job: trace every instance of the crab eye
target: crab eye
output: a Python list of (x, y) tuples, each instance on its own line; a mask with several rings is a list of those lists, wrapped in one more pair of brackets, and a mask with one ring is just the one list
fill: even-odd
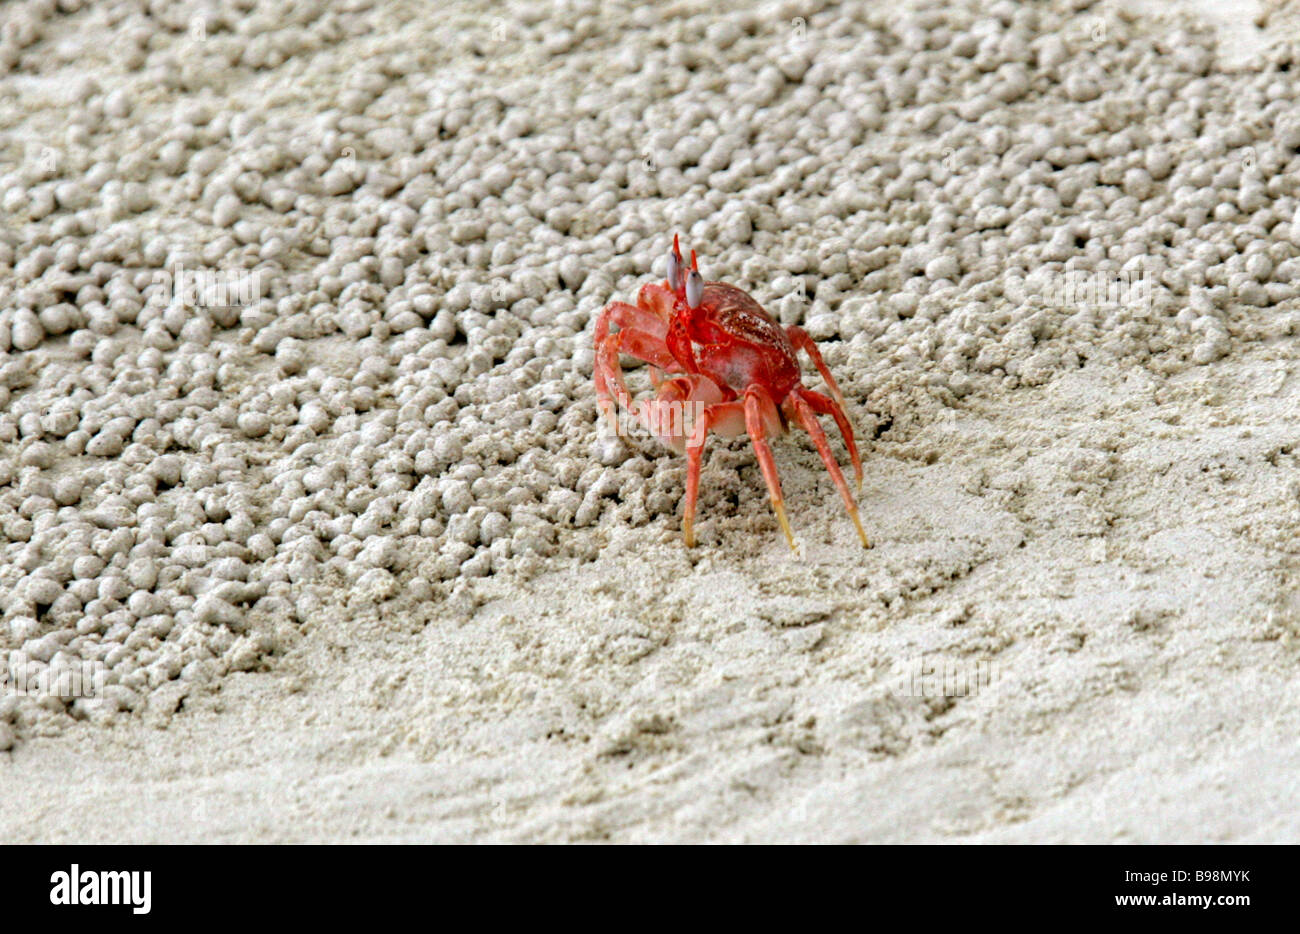
[(702, 299), (704, 284), (702, 277), (697, 270), (692, 270), (687, 277), (685, 287), (686, 300), (689, 307), (693, 309), (698, 307)]
[(669, 284), (674, 291), (679, 290), (682, 286), (682, 264), (678, 258), (673, 252), (668, 255), (667, 276)]

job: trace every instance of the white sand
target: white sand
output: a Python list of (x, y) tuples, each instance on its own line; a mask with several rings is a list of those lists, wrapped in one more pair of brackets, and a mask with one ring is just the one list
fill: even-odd
[[(92, 296), (72, 302), (90, 320), (18, 348), (15, 311), (52, 286), (32, 257), (43, 237), (91, 250), (90, 235), (58, 227), (79, 195), (0, 165), (0, 199), (37, 203), (50, 185), (54, 208), (0, 227), (0, 283), (12, 437), (0, 441), (6, 549), (0, 554), (1, 648), (111, 659), (111, 703), (0, 700), (0, 841), (638, 841), (1267, 842), (1299, 838), (1300, 622), (1300, 302), (1277, 268), (1300, 253), (1294, 189), (1267, 180), (1298, 171), (1290, 125), (1261, 104), (1254, 136), (1230, 137), (1274, 82), (1296, 90), (1264, 51), (1290, 20), (1242, 26), (1198, 93), (1212, 117), (1163, 179), (1124, 175), (1102, 186), (1185, 220), (1182, 185), (1214, 195), (1197, 239), (1143, 244), (1171, 269), (1196, 269), (1207, 287), (1163, 277), (1151, 300), (1092, 310), (1043, 302), (1062, 266), (1043, 252), (1133, 245), (1090, 184), (1068, 206), (1032, 186), (1022, 196), (1048, 218), (1020, 244), (974, 223), (985, 182), (946, 188), (933, 167), (969, 143), (963, 178), (998, 158), (913, 100), (883, 107), (878, 128), (846, 126), (836, 112), (797, 121), (799, 83), (786, 87), (750, 142), (701, 145), (694, 168), (652, 134), (675, 108), (730, 106), (683, 38), (725, 35), (715, 4), (682, 7), (675, 19), (566, 6), (555, 23), (395, 4), (357, 15), (376, 35), (314, 45), (280, 21), (266, 24), (288, 60), (256, 72), (216, 70), (203, 54), (227, 54), (218, 28), (202, 41), (160, 31), (143, 63), (100, 35), (78, 68), (100, 86), (56, 105), (87, 12), (42, 18), (44, 33), (0, 81), (0, 124), (33, 144), (7, 154), (27, 160), (69, 117), (129, 86), (134, 106), (100, 132), (109, 148), (181, 112), (208, 82), (211, 114), (265, 104), (276, 117), (353, 106), (394, 110), (382, 126), (328, 132), (309, 120), (267, 133), (272, 149), (300, 131), (325, 155), (297, 177), (268, 166), (260, 203), (239, 180), (185, 199), (190, 169), (148, 164), (147, 197), (120, 217), (146, 270), (215, 242), (213, 268), (238, 268), (241, 236), (283, 237), (274, 292), (255, 308), (182, 320), (158, 363), (144, 352), (166, 315), (96, 330)], [(674, 228), (688, 236), (711, 275), (743, 282), (787, 322), (802, 320), (818, 337), (864, 428), (863, 521), (876, 546), (863, 552), (812, 446), (802, 437), (775, 446), (801, 556), (786, 549), (744, 440), (712, 444), (704, 473), (700, 547), (687, 552), (679, 537), (683, 461), (643, 438), (614, 443), (597, 436), (590, 379), (590, 316), (650, 277)], [(130, 410), (132, 369), (158, 393), (212, 359), (213, 402), (132, 437), (181, 459), (177, 482), (141, 489), (130, 453), (78, 454), (59, 426), (21, 422), (24, 406), (52, 411), (63, 378), (103, 369), (111, 412), (81, 403), (79, 429)], [(832, 37), (865, 23), (788, 4), (766, 7), (730, 52), (728, 80), (786, 69), (857, 115), (880, 81)], [(1080, 116), (1179, 73), (1071, 52), (1045, 73), (1000, 71), (984, 123), (1044, 128), (1063, 147)], [(802, 129), (816, 146), (857, 131), (857, 150), (808, 169), (816, 188), (753, 194), (762, 172), (713, 205), (701, 183), (744, 149), (779, 152)], [(549, 168), (523, 150), (532, 132), (570, 132), (602, 159), (626, 136), (629, 180), (652, 157), (657, 195), (606, 199), (569, 164)], [(487, 231), (501, 207), (460, 207), (453, 197), (479, 175), (510, 193), (491, 159), (499, 151), (516, 179), (539, 162), (532, 188), (568, 236)], [(1125, 49), (1168, 38), (1179, 21), (1121, 19), (1104, 6), (1060, 16), (1068, 43), (1121, 32)], [(909, 695), (900, 672), (926, 658), (993, 672), (993, 685), (971, 697)], [(356, 220), (413, 201), (413, 230), (380, 235), (402, 263), (348, 270)], [(81, 566), (44, 519), (67, 477), (83, 478), (72, 510), (87, 517)], [(600, 94), (621, 73), (656, 103), (644, 130)], [(367, 50), (371, 77), (408, 55), (432, 84), (347, 80)], [(1167, 118), (1142, 116), (1151, 138), (1108, 158), (1159, 167)], [(344, 219), (319, 254), (301, 221), (308, 202)], [(876, 167), (921, 165), (911, 192), (885, 203)], [(99, 605), (45, 604), (47, 578), (69, 593), (91, 579)], [(937, 101), (969, 100), (931, 50)], [(785, 298), (802, 270), (822, 274), (811, 308)], [(1262, 235), (1227, 241), (1256, 211), (1255, 196), (1275, 214)], [(556, 103), (586, 94), (593, 118), (574, 132)], [(420, 159), (405, 194), (386, 180), (409, 145)], [(355, 274), (359, 282), (301, 308), (292, 296)], [(468, 152), (488, 154), (423, 191), (419, 180)], [(141, 69), (181, 67), (180, 88), (149, 90)], [(860, 157), (869, 182), (836, 193), (842, 166)], [(286, 339), (323, 303), (340, 323)], [(838, 280), (820, 246), (840, 239), (850, 272)], [(115, 553), (111, 509), (127, 509), (131, 540)], [(482, 85), (516, 104), (478, 119)], [(273, 211), (274, 190), (298, 183), (310, 198)], [(151, 507), (179, 525), (150, 549)], [(1263, 172), (1262, 193), (1240, 171), (1246, 147)], [(903, 39), (914, 43), (944, 25), (922, 15)], [(799, 16), (812, 40), (790, 53), (788, 24)], [(460, 93), (469, 102), (466, 135), (453, 132)], [(955, 31), (986, 37), (989, 22), (957, 20)], [(185, 240), (150, 257), (149, 239)], [(219, 542), (179, 538), (200, 524)], [(1053, 31), (1029, 34), (1038, 57)], [(102, 613), (102, 632), (77, 629)]]

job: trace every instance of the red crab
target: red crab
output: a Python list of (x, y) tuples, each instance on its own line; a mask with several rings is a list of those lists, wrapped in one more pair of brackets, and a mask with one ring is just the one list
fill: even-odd
[[(693, 250), (688, 271), (675, 235), (665, 283), (648, 283), (640, 289), (636, 305), (614, 300), (596, 318), (594, 376), (598, 405), (603, 413), (617, 420), (614, 402), (637, 416), (653, 435), (689, 457), (683, 527), (687, 547), (694, 545), (694, 522), (704, 440), (710, 428), (728, 437), (749, 434), (777, 517), (792, 549), (797, 549), (785, 512), (781, 486), (767, 437), (783, 435), (794, 422), (809, 433), (845, 504), (864, 547), (870, 547), (859, 518), (857, 506), (816, 415), (831, 415), (844, 438), (860, 490), (863, 470), (842, 394), (810, 336), (799, 327), (781, 328), (747, 292), (724, 282), (704, 282)], [(648, 362), (656, 396), (649, 404), (633, 405), (623, 376), (620, 353)], [(826, 383), (830, 396), (808, 389), (801, 380), (797, 350), (805, 350)]]

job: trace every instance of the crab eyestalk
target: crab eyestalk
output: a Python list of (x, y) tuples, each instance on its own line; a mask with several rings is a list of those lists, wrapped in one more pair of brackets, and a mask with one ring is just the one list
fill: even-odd
[(687, 270), (680, 249), (678, 237), (675, 233), (672, 251), (668, 254), (667, 271), (667, 283), (674, 296), (680, 299), (684, 299), (684, 289)]
[(703, 297), (704, 281), (699, 271), (696, 252), (692, 248), (689, 267), (685, 263), (681, 253), (678, 235), (674, 234), (673, 248), (667, 259), (667, 285), (677, 300), (693, 310), (699, 307)]
[(699, 307), (703, 297), (704, 281), (697, 269), (692, 269), (687, 276), (684, 291), (686, 303), (693, 310)]

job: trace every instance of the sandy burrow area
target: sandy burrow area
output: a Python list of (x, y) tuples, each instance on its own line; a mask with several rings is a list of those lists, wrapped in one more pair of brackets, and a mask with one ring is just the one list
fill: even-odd
[[(1, 200), (0, 515), (0, 648), (53, 664), (60, 655), (110, 665), (106, 701), (6, 698), (0, 705), (0, 842), (1295, 842), (1300, 823), (1300, 304), (1288, 274), (1300, 254), (1294, 77), (1269, 41), (1296, 24), (1290, 6), (1194, 4), (1199, 21), (1170, 17), (1164, 4), (906, 5), (903, 18), (859, 4), (675, 5), (671, 10), (561, 3), (556, 24), (521, 6), (348, 3), (317, 28), (311, 8), (247, 14), (246, 5), (25, 3), (0, 45)], [(700, 547), (681, 543), (682, 461), (642, 436), (618, 441), (597, 433), (591, 377), (594, 312), (651, 278), (675, 227), (709, 247), (708, 263), (821, 340), (862, 430), (866, 480), (858, 499), (874, 548), (864, 552), (808, 439), (775, 445), (800, 553), (787, 549), (744, 440), (713, 444), (705, 466)], [(265, 270), (271, 293), (245, 308), (185, 315), (139, 294), (154, 271), (175, 265)], [(1067, 268), (1108, 276), (1146, 249), (1159, 260), (1154, 293), (1099, 309), (1041, 301)], [(934, 671), (980, 676), (978, 690), (946, 691), (916, 677)], [(713, 119), (735, 104), (754, 118), (742, 135)], [(91, 208), (102, 201), (115, 226), (99, 241)]]
[[(1281, 344), (1160, 384), (1143, 373), (1084, 369), (1047, 387), (928, 413), (909, 442), (875, 449), (863, 499), (878, 545), (864, 558), (844, 527), (794, 560), (773, 528), (753, 560), (737, 561), (721, 548), (688, 555), (671, 532), (649, 542), (641, 529), (604, 532), (599, 560), (541, 575), (526, 588), (485, 585), (473, 606), (427, 607), (402, 599), (360, 609), (341, 590), (294, 649), (263, 673), (237, 673), (159, 728), (130, 722), (30, 741), (8, 756), (2, 825), (7, 840), (362, 841), (1277, 841), (1297, 838), (1300, 606), (1296, 591), (1297, 485), (1292, 452), (1300, 429), (1300, 362)], [(993, 688), (965, 698), (912, 697), (900, 688), (897, 658), (994, 659)], [(836, 511), (814, 459), (805, 451), (789, 474), (798, 520)], [(898, 593), (889, 604), (860, 597), (868, 582)]]

